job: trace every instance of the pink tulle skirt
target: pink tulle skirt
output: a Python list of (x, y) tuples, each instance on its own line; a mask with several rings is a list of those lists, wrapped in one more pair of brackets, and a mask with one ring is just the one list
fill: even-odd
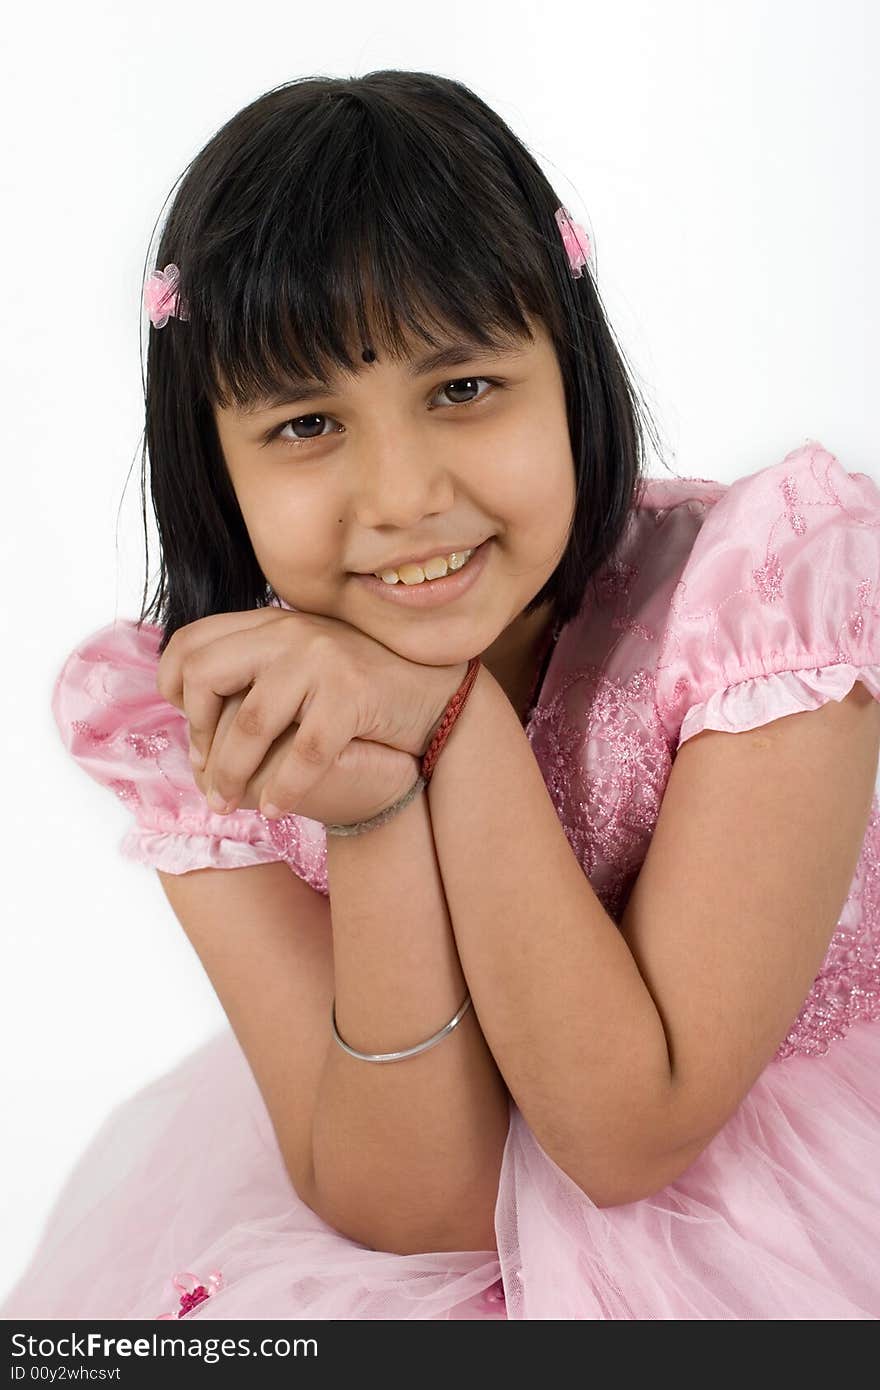
[(624, 1206), (600, 1209), (545, 1155), (514, 1105), (500, 1178), (494, 1250), (396, 1255), (360, 1246), (326, 1224), (296, 1195), (285, 1170), (265, 1105), (236, 1039), (227, 1029), (112, 1111), (68, 1178), (47, 1221), (33, 1259), (0, 1309), (3, 1319), (154, 1319), (167, 1315), (204, 1319), (877, 1319), (880, 1305), (880, 1025), (860, 1021), (822, 1057), (796, 1056), (770, 1063), (735, 1114), (688, 1170), (660, 1193)]

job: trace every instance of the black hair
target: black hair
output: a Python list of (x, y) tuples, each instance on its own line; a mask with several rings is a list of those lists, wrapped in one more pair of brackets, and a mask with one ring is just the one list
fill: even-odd
[(273, 392), (291, 373), (317, 379), (358, 370), (346, 344), (370, 344), (400, 356), (406, 329), (435, 347), (432, 325), (494, 348), (532, 336), (527, 315), (545, 324), (560, 363), (576, 477), (576, 501), (566, 548), (557, 568), (523, 612), (551, 603), (554, 622), (565, 623), (579, 612), (587, 587), (618, 545), (644, 474), (644, 418), (656, 446), (656, 433), (624, 365), (589, 270), (573, 278), (554, 215), (563, 204), (530, 152), (497, 114), (464, 84), (431, 73), (390, 69), (355, 78), (307, 76), (271, 89), (233, 116), (189, 164), (178, 182), (153, 265), (177, 264), (186, 320), (172, 317), (162, 329), (149, 328), (141, 484), (146, 543), (145, 473), (149, 455), (151, 496), (161, 544), (160, 576), (152, 601), (139, 615), (162, 626), (161, 652), (177, 629), (210, 614), (263, 607), (273, 596), (255, 556), (219, 444), (213, 406), (244, 405)]

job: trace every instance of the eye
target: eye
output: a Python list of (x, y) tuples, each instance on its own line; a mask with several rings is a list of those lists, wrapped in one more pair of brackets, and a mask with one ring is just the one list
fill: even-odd
[[(444, 383), (435, 394), (446, 394), (450, 387), (459, 388), (463, 383), (467, 385), (478, 382), (485, 382), (491, 387), (500, 386), (503, 384), (494, 379), (478, 377), (468, 377), (457, 379)], [(485, 392), (484, 395), (475, 397), (471, 400), (465, 401), (453, 402), (454, 405), (468, 405), (477, 404), (485, 398)]]
[[(334, 420), (334, 417), (319, 413), (311, 413), (283, 421), (268, 432), (264, 439), (264, 444), (268, 444), (277, 439), (287, 448), (301, 448), (329, 436), (333, 431), (323, 432), (322, 424)], [(479, 377), (467, 377), (447, 381), (434, 392), (434, 396), (447, 394), (451, 388), (457, 389), (463, 386), (471, 388), (472, 384), (482, 382), (489, 386), (490, 390), (465, 401), (453, 401), (451, 405), (442, 408), (461, 410), (478, 406), (491, 395), (495, 389), (505, 389), (506, 383), (499, 379)], [(317, 426), (317, 432), (303, 437), (292, 436), (286, 433), (288, 427), (295, 429), (304, 425), (307, 429), (312, 427), (312, 422), (323, 422)]]

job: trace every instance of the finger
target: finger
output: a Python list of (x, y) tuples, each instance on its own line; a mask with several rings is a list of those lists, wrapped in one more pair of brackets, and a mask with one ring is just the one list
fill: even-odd
[(188, 657), (206, 645), (223, 636), (249, 631), (254, 628), (270, 624), (291, 615), (282, 609), (273, 607), (210, 615), (185, 625), (174, 632), (159, 660), (156, 673), (156, 688), (161, 696), (179, 709), (183, 710), (183, 666)]
[(218, 728), (210, 748), (210, 785), (219, 802), (232, 806), (238, 804), (247, 785), (278, 738), (294, 724), (307, 706), (310, 694), (307, 675), (301, 661), (294, 669), (293, 662), (277, 660), (264, 671), (244, 697), (231, 719), (222, 730)]
[(345, 708), (335, 702), (329, 712), (327, 702), (314, 699), (306, 708), (295, 736), (280, 766), (267, 780), (260, 797), (260, 812), (270, 820), (295, 811), (297, 804), (329, 770), (338, 756), (355, 736), (355, 723), (351, 705)]
[(188, 685), (184, 681), (184, 710), (189, 721), (189, 756), (194, 770), (204, 771), (213, 748), (214, 734), (223, 709), (226, 697), (218, 693)]
[(183, 708), (189, 722), (189, 737), (192, 752), (201, 756), (196, 765), (204, 766), (211, 748), (225, 697), (246, 692), (256, 683), (276, 658), (276, 646), (267, 627), (264, 636), (252, 632), (247, 640), (243, 640), (241, 631), (232, 632), (192, 650), (182, 662)]

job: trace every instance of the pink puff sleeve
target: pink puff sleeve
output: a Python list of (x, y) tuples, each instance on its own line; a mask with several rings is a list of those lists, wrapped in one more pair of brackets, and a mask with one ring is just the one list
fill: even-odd
[(133, 815), (134, 823), (119, 845), (122, 856), (174, 875), (206, 867), (231, 868), (282, 860), (320, 891), (326, 893), (326, 843), (324, 827), (303, 817), (287, 816), (276, 822), (267, 821), (258, 811), (242, 809), (224, 817), (211, 811), (194, 779), (188, 754), (188, 723), (184, 714), (160, 695), (156, 686), (161, 630), (156, 626), (120, 620), (87, 637), (67, 658), (54, 684), (51, 709), (66, 749), (91, 777), (116, 794)]
[(656, 708), (670, 736), (680, 744), (705, 728), (734, 732), (751, 729), (791, 713), (817, 708), (831, 699), (841, 701), (859, 680), (880, 700), (880, 489), (865, 473), (847, 473), (836, 458), (813, 440), (779, 462), (732, 483), (713, 505), (699, 531), (675, 589), (656, 667)]

